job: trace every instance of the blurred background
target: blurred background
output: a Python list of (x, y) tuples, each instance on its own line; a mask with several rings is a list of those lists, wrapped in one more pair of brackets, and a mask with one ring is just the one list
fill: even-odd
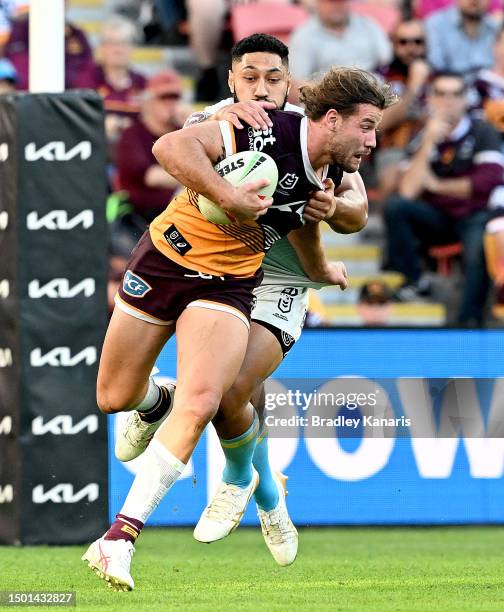
[[(149, 141), (164, 132), (181, 126), (189, 114), (230, 95), (227, 83), (230, 47), (241, 38), (261, 30), (279, 37), (289, 45), (293, 85), (290, 98), (296, 102), (296, 86), (335, 64), (366, 68), (392, 83), (402, 102), (384, 116), (377, 150), (361, 165), (370, 203), (368, 226), (360, 233), (342, 236), (323, 228), (328, 259), (345, 261), (351, 281), (347, 292), (328, 287), (313, 295), (307, 326), (494, 327), (502, 326), (504, 268), (499, 223), (492, 232), (480, 231), (476, 239), (481, 248), (487, 243), (486, 258), (482, 293), (472, 315), (462, 319), (457, 315), (468, 272), (472, 280), (473, 254), (464, 252), (464, 239), (448, 227), (444, 233), (417, 237), (415, 264), (422, 272), (413, 279), (390, 238), (403, 229), (390, 205), (398, 191), (398, 172), (408, 155), (408, 147), (421, 131), (431, 111), (425, 94), (436, 71), (455, 71), (464, 75), (467, 83), (467, 109), (473, 116), (487, 120), (502, 134), (504, 123), (504, 37), (501, 33), (502, 7), (498, 0), (384, 0), (372, 1), (328, 0), (270, 1), (196, 0), (69, 0), (66, 4), (65, 54), (66, 58), (66, 88), (94, 88), (105, 100), (108, 149), (107, 167), (109, 199), (107, 212), (112, 232), (110, 251), (110, 295), (114, 290), (133, 238), (137, 238), (179, 187), (169, 175), (146, 178), (149, 161), (144, 154), (132, 154), (139, 141), (144, 152)], [(0, 88), (5, 91), (26, 89), (28, 67), (27, 0), (1, 0), (0, 5)], [(493, 220), (500, 198), (488, 197), (488, 217)], [(120, 225), (112, 223), (120, 216), (125, 217)]]

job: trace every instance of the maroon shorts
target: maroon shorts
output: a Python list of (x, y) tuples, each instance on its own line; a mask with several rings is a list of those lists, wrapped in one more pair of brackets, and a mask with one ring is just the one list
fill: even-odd
[(116, 298), (116, 306), (128, 314), (149, 322), (160, 325), (168, 325), (174, 323), (186, 307), (198, 307), (228, 312), (239, 317), (248, 327), (253, 299), (252, 291), (262, 280), (261, 269), (253, 277), (239, 278), (231, 276), (213, 276), (182, 267), (158, 251), (154, 246), (147, 231), (133, 251)]

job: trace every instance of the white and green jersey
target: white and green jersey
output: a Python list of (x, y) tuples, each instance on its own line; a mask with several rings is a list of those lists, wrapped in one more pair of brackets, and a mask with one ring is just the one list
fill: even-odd
[(300, 261), (295, 250), (286, 236), (276, 242), (267, 253), (263, 261), (262, 266), (264, 273), (263, 285), (285, 285), (297, 287), (304, 287), (318, 289), (328, 285), (326, 283), (319, 283), (310, 280), (303, 269)]

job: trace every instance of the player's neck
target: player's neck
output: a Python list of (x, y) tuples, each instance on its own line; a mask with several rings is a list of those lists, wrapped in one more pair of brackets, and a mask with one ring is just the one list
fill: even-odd
[(325, 165), (330, 162), (330, 157), (329, 153), (326, 149), (327, 138), (326, 129), (328, 129), (319, 122), (308, 119), (307, 146), (308, 157), (313, 169), (318, 173), (322, 170)]

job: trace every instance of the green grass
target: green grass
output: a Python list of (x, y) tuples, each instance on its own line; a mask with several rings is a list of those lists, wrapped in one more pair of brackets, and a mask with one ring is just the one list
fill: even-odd
[(0, 547), (0, 590), (76, 590), (78, 609), (117, 611), (188, 610), (210, 611), (215, 610), (286, 610), (293, 612), (300, 610), (418, 611), (504, 610), (504, 528), (373, 528), (305, 529), (300, 531), (300, 549), (298, 559), (288, 568), (277, 567), (265, 546), (259, 530), (240, 529), (228, 539), (212, 545), (202, 545), (194, 541), (189, 530), (146, 529), (132, 563), (136, 589), (130, 593), (113, 593), (79, 559), (85, 547), (46, 547), (26, 548)]

